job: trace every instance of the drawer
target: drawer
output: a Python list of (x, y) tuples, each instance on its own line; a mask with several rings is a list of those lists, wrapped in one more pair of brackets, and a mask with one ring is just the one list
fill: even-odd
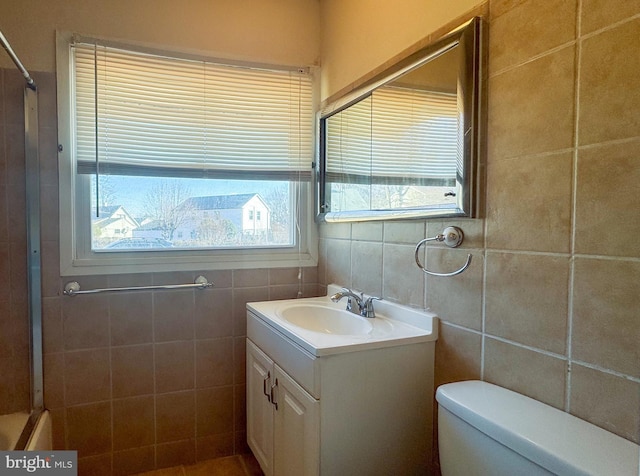
[(247, 315), (247, 337), (265, 353), (302, 387), (316, 399), (320, 399), (320, 378), (319, 363), (317, 359), (299, 346), (267, 324), (248, 310)]

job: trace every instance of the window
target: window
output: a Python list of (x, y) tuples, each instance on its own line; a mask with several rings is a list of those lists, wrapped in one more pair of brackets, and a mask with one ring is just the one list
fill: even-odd
[[(60, 203), (61, 257), (63, 273), (76, 274), (173, 269), (214, 268), (303, 265), (315, 264), (310, 203), (310, 174), (313, 157), (313, 133), (312, 74), (303, 69), (259, 68), (236, 64), (224, 64), (200, 58), (181, 57), (64, 34), (58, 34), (58, 62), (70, 66), (58, 68), (59, 125), (62, 149), (60, 156)], [(253, 207), (248, 218), (252, 220), (257, 206), (267, 218), (259, 229), (242, 219), (246, 205)]]

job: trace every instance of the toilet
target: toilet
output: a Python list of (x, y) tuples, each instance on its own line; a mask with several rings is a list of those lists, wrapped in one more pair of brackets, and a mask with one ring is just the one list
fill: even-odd
[(438, 439), (441, 472), (443, 476), (471, 475), (504, 476), (547, 475), (571, 475), (638, 476), (640, 472), (639, 460), (640, 446), (578, 418), (530, 398), (495, 385), (479, 381), (465, 381), (442, 385), (437, 389), (436, 398), (438, 405)]

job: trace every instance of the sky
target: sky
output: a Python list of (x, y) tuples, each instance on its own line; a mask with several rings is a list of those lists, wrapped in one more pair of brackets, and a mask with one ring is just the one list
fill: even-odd
[[(131, 214), (135, 217), (141, 217), (145, 215), (144, 206), (146, 196), (155, 184), (164, 181), (171, 181), (178, 180), (183, 181), (193, 197), (204, 196), (251, 193), (259, 193), (263, 196), (282, 182), (201, 179), (182, 179), (121, 176), (112, 175), (107, 178), (107, 184), (101, 186), (113, 189), (113, 198), (109, 200), (109, 205), (122, 205)], [(92, 196), (95, 197), (95, 180), (92, 176)]]

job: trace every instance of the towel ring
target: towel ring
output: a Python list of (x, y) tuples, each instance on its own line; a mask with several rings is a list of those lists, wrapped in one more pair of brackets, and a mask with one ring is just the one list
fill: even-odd
[(447, 246), (451, 248), (456, 248), (463, 242), (464, 236), (463, 232), (460, 228), (453, 226), (449, 226), (440, 234), (434, 237), (426, 238), (417, 243), (415, 250), (415, 260), (418, 267), (426, 274), (439, 277), (449, 277), (457, 275), (461, 273), (467, 269), (471, 263), (472, 255), (468, 254), (466, 263), (458, 270), (448, 273), (441, 273), (430, 271), (423, 266), (419, 259), (419, 250), (422, 245), (429, 241), (435, 241), (442, 242)]

